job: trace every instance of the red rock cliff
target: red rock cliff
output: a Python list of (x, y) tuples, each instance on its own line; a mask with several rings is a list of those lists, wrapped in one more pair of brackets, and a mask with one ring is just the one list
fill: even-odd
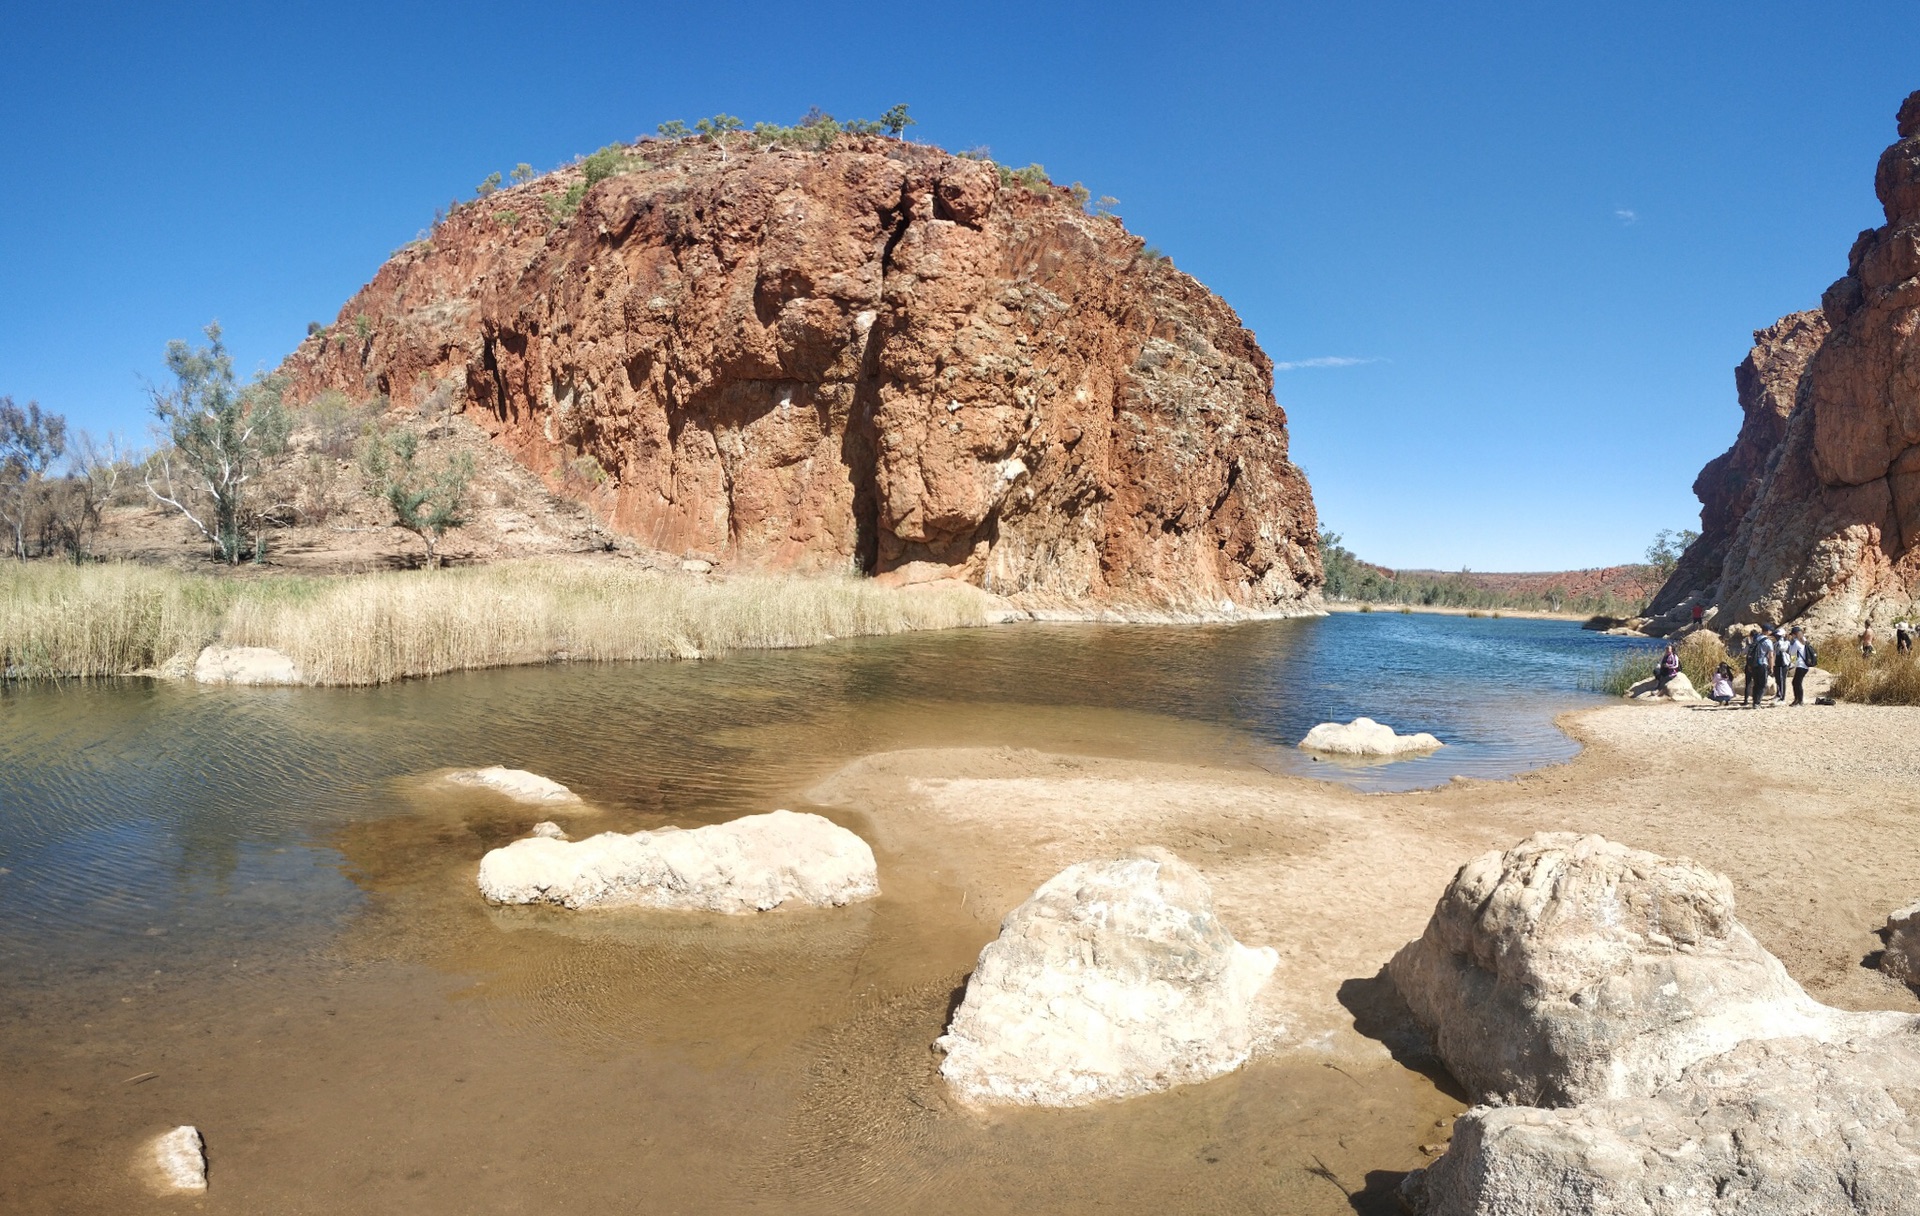
[(641, 143), (623, 173), (595, 182), (569, 217), (559, 200), (583, 175), (573, 167), (462, 207), (425, 240), (394, 255), (326, 333), (310, 339), (287, 361), (296, 401), (329, 389), (390, 395), (396, 410), (436, 399), (463, 410), (558, 488), (569, 470), (614, 527), (659, 548), (756, 568), (865, 571), (896, 582), (958, 576), (1034, 606), (1111, 605), (1195, 610), (1307, 608), (1317, 596), (1316, 518), (1306, 478), (1288, 460), (1285, 416), (1272, 397), (1271, 364), (1230, 308), (1188, 276), (1149, 256), (1115, 218), (1087, 216), (1065, 191), (1005, 183), (996, 166), (892, 139), (844, 136), (828, 152), (717, 147), (698, 140)]
[[(1757, 481), (1739, 479), (1753, 490), (1720, 564), (1716, 584), (1698, 590), (1717, 609), (1713, 623), (1806, 621), (1823, 628), (1847, 628), (1909, 612), (1920, 577), (1920, 310), (1920, 91), (1907, 98), (1896, 115), (1898, 139), (1880, 158), (1875, 184), (1887, 223), (1859, 235), (1849, 255), (1847, 273), (1824, 293), (1820, 315), (1796, 314), (1757, 336), (1753, 362), (1764, 389), (1752, 403), (1742, 382), (1746, 422), (1734, 450), (1708, 466), (1696, 488), (1705, 504), (1700, 550), (1722, 522), (1716, 466), (1761, 470)], [(1687, 590), (1670, 582), (1657, 602), (1680, 603)], [(1758, 462), (1767, 433), (1779, 436)], [(1724, 500), (1729, 509), (1739, 505), (1739, 494)]]

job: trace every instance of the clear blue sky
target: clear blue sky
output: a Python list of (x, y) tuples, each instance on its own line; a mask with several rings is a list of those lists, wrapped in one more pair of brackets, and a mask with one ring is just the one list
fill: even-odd
[(91, 429), (144, 430), (143, 376), (159, 378), (164, 344), (219, 318), (243, 367), (271, 367), (454, 196), (523, 160), (542, 170), (675, 117), (791, 121), (812, 104), (849, 118), (910, 102), (919, 139), (992, 153), (1121, 198), (1129, 226), (1229, 300), (1280, 365), (1364, 359), (1281, 371), (1275, 382), (1324, 519), (1364, 556), (1392, 565), (1497, 570), (1581, 567), (1636, 559), (1655, 529), (1696, 523), (1690, 480), (1737, 428), (1731, 371), (1759, 325), (1818, 301), (1859, 229), (1880, 222), (1870, 182), (1899, 100), (1920, 83), (1920, 5), (1900, 4), (1001, 4), (364, 4), (9, 5), (0, 46), (0, 158), (11, 184), (0, 198), (0, 392), (37, 400)]

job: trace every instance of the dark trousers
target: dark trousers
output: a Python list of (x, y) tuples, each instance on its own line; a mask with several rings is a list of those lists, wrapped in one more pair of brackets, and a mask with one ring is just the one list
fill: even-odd
[(1765, 695), (1767, 680), (1767, 669), (1755, 663), (1749, 663), (1746, 670), (1746, 703), (1751, 706), (1758, 706)]
[(1787, 692), (1788, 669), (1784, 660), (1775, 663), (1774, 672), (1774, 679), (1776, 691), (1776, 700), (1784, 700)]
[(1804, 667), (1795, 667), (1792, 673), (1793, 705), (1803, 705), (1804, 697), (1804, 681), (1808, 669)]

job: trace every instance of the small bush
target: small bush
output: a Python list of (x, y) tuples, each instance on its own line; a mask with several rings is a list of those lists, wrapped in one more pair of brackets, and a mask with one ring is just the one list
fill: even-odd
[(532, 180), (535, 176), (534, 169), (528, 164), (523, 162), (516, 165), (509, 178), (516, 186)]
[(487, 176), (476, 188), (476, 195), (481, 198), (489, 196), (501, 187), (503, 179), (501, 173), (495, 171)]

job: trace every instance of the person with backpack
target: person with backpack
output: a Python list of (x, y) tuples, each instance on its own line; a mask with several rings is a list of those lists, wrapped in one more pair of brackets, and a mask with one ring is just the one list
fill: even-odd
[(1805, 638), (1801, 627), (1794, 627), (1786, 644), (1786, 660), (1791, 671), (1793, 694), (1792, 705), (1799, 706), (1804, 703), (1804, 684), (1807, 671), (1814, 665), (1817, 655), (1810, 641)]
[(1768, 677), (1774, 663), (1775, 649), (1773, 638), (1765, 629), (1761, 627), (1750, 641), (1746, 658), (1746, 703), (1751, 708), (1758, 708), (1763, 702), (1767, 688)]

